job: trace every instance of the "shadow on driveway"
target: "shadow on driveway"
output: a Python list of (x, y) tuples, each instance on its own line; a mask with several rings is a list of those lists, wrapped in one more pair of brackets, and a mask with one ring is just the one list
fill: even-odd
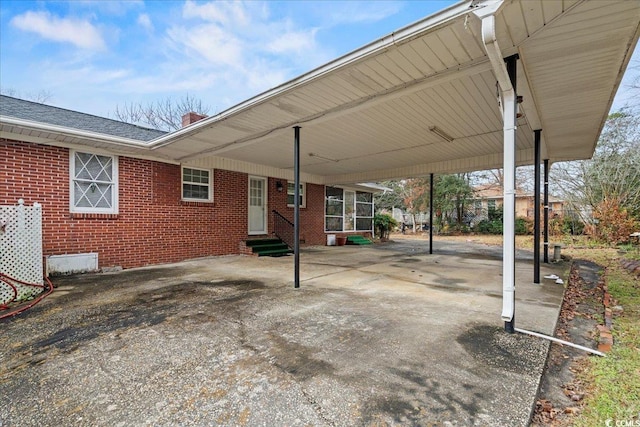
[[(0, 323), (0, 422), (1, 426), (86, 425), (96, 426), (167, 425), (363, 426), (376, 425), (527, 425), (549, 344), (530, 336), (504, 334), (500, 320), (501, 261), (480, 246), (466, 245), (462, 251), (450, 246), (431, 256), (424, 252), (423, 242), (367, 247), (316, 247), (302, 252), (302, 288), (292, 289), (292, 258), (217, 257), (113, 273), (80, 275), (54, 279), (58, 287), (52, 296), (20, 316)], [(531, 262), (525, 257), (518, 260), (518, 311), (524, 326), (548, 333), (554, 329), (563, 289), (555, 284), (531, 285)]]

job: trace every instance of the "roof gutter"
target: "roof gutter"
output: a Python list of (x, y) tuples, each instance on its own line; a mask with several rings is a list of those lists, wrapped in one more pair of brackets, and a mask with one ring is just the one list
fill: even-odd
[(55, 125), (38, 122), (6, 116), (0, 116), (0, 124), (20, 127), (34, 131), (44, 132), (48, 132), (70, 137), (88, 139), (99, 142), (107, 143), (123, 147), (141, 149), (148, 149), (151, 143), (143, 141), (127, 138), (114, 136)]
[(504, 146), (504, 158), (503, 162), (504, 176), (504, 188), (503, 203), (504, 209), (503, 228), (503, 305), (501, 317), (505, 324), (505, 330), (514, 333), (515, 313), (515, 173), (516, 121), (516, 93), (513, 82), (515, 82), (515, 58), (510, 73), (505, 64), (505, 60), (498, 43), (496, 31), (496, 15), (504, 5), (504, 0), (492, 1), (487, 7), (479, 8), (474, 12), (482, 21), (482, 42), (491, 64), (500, 89), (500, 105), (503, 118)]

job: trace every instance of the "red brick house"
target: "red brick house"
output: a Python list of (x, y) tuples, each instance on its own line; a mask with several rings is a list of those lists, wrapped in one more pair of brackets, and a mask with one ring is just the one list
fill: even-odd
[[(11, 132), (3, 131), (0, 138), (0, 205), (12, 205), (22, 198), (26, 204), (41, 203), (43, 211), (43, 251), (45, 258), (83, 254), (97, 254), (98, 268), (119, 266), (125, 268), (178, 261), (203, 256), (252, 253), (245, 245), (246, 240), (273, 236), (276, 215), (293, 222), (293, 180), (280, 176), (265, 176), (249, 167), (236, 167), (232, 170), (197, 166), (157, 156), (145, 151), (127, 153), (119, 143), (121, 139), (146, 142), (162, 136), (166, 133), (121, 122), (5, 96), (0, 96), (0, 113), (4, 123), (12, 124)], [(333, 187), (303, 181), (300, 198), (300, 241), (307, 245), (326, 245), (327, 234), (354, 233), (372, 235), (373, 195), (363, 186)], [(48, 135), (34, 137), (28, 130), (34, 127), (47, 130)], [(81, 134), (91, 144), (80, 141), (66, 142), (67, 134), (76, 136)], [(185, 116), (186, 126), (203, 117), (192, 114)]]
[[(489, 209), (493, 209), (503, 206), (504, 202), (504, 191), (501, 185), (488, 184), (474, 187), (474, 214), (477, 216), (486, 215)], [(533, 219), (535, 210), (534, 201), (534, 194), (520, 189), (516, 189), (515, 202), (515, 213), (517, 217), (529, 218)], [(556, 197), (549, 195), (549, 216), (562, 215), (564, 208), (564, 202)]]

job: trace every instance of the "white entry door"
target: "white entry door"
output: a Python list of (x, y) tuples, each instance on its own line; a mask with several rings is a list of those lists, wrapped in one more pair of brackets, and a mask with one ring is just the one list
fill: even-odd
[(248, 219), (249, 227), (248, 234), (252, 235), (261, 234), (267, 234), (267, 179), (262, 177), (249, 177), (249, 190), (248, 194), (249, 200)]

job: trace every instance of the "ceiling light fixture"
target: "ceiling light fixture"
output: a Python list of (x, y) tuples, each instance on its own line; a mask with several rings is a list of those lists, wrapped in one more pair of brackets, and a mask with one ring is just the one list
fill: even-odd
[(435, 126), (431, 126), (430, 128), (429, 126), (429, 130), (448, 142), (451, 142), (455, 139), (439, 128)]
[(339, 160), (334, 159), (326, 157), (313, 153), (309, 153), (309, 157), (315, 157), (320, 159), (329, 161), (334, 162), (339, 162)]

